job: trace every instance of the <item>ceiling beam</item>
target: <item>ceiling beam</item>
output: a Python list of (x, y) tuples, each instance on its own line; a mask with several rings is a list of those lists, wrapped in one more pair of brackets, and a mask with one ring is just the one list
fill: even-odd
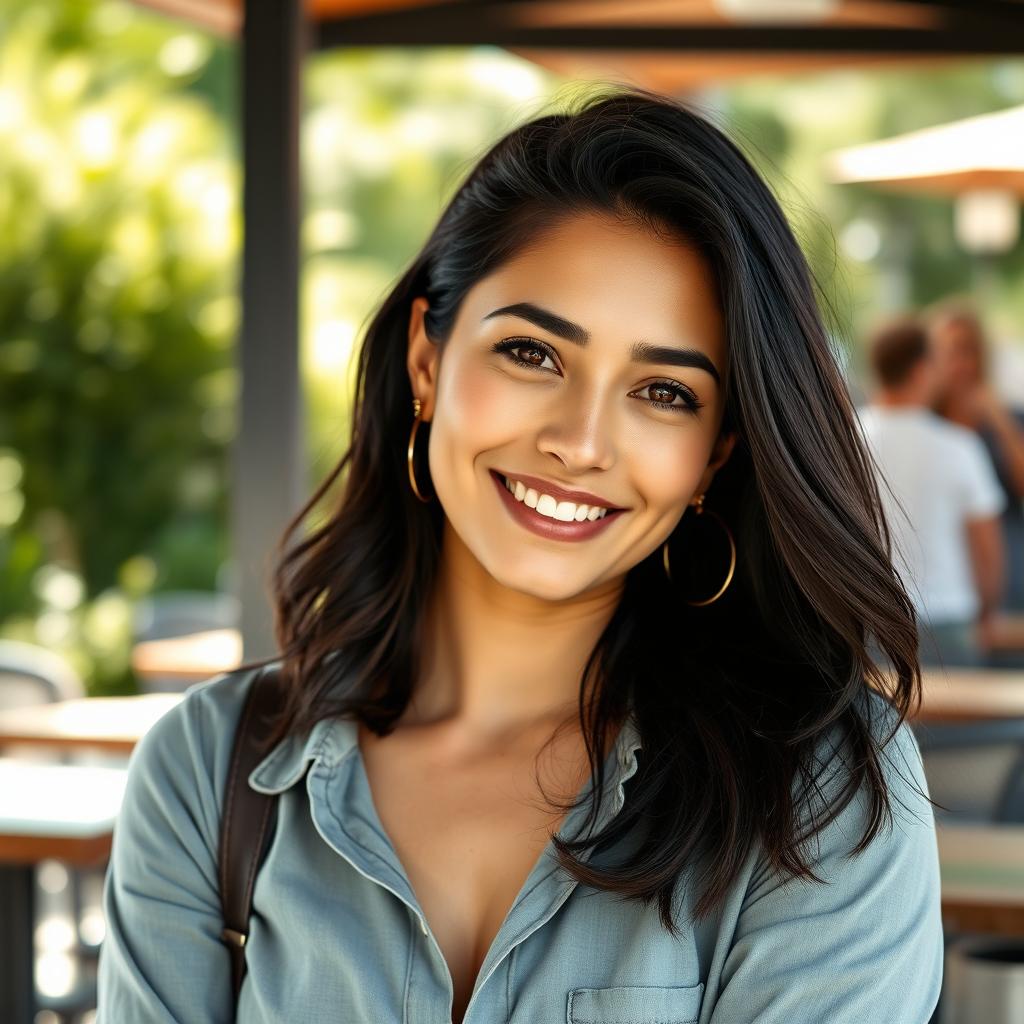
[(378, 14), (322, 20), (316, 26), (316, 47), (488, 45), (569, 50), (663, 51), (714, 53), (782, 53), (994, 55), (1024, 55), (1024, 16), (1012, 23), (972, 17), (967, 8), (961, 15), (946, 9), (947, 25), (932, 29), (899, 29), (880, 27), (776, 24), (695, 26), (674, 24), (580, 25), (516, 25), (515, 6), (501, 2), (445, 3)]

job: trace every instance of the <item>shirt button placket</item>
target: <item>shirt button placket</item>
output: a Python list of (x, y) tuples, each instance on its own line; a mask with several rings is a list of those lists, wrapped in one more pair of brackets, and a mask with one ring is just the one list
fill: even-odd
[(414, 988), (416, 995), (408, 1009), (407, 1024), (450, 1024), (450, 1013), (446, 1014), (440, 1007), (446, 1002), (451, 1003), (451, 993), (442, 979), (444, 975), (438, 973), (438, 969), (446, 974), (448, 970), (443, 964), (439, 967), (434, 955), (434, 943), (429, 940), (429, 928), (424, 916), (419, 912), (410, 908), (410, 912), (414, 914), (422, 934), (427, 940), (427, 951), (425, 957), (416, 956)]

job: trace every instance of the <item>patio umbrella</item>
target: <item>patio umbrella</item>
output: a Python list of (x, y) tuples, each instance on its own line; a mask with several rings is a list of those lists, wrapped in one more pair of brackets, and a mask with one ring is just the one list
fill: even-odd
[(956, 235), (963, 247), (975, 253), (1004, 251), (1012, 247), (1018, 238), (1020, 197), (1024, 197), (1024, 105), (1012, 108), (923, 129), (872, 143), (842, 149), (827, 155), (825, 162), (827, 176), (836, 183), (870, 183), (889, 189), (955, 197)]
[(867, 182), (905, 190), (951, 195), (979, 189), (1002, 189), (1024, 197), (1024, 105), (1014, 108), (969, 118), (904, 134), (884, 140), (843, 149), (827, 155), (826, 166), (831, 180), (842, 183)]

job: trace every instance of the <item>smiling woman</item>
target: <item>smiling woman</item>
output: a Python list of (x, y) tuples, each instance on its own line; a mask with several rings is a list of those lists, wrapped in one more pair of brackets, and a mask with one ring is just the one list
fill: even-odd
[[(891, 563), (888, 531), (849, 397), (828, 345), (804, 259), (775, 199), (738, 149), (715, 126), (677, 102), (639, 90), (613, 89), (519, 126), (484, 155), (448, 204), (430, 238), (375, 313), (361, 349), (351, 448), (284, 533), (276, 576), (280, 685), (276, 712), (248, 787), (278, 800), (277, 828), (256, 882), (238, 1020), (322, 1022), (829, 1024), (928, 1021), (941, 987), (942, 943), (935, 830), (916, 743), (904, 719), (920, 695), (915, 612)], [(221, 936), (217, 854), (232, 736), (263, 665), (251, 665), (196, 686), (137, 748), (105, 893), (109, 932), (100, 964), (100, 1021), (217, 1021), (231, 1019), (230, 963)], [(339, 481), (335, 507), (300, 538), (295, 535)]]

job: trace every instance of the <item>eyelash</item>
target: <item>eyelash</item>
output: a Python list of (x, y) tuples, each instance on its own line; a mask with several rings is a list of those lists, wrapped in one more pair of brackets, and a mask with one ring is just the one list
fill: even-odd
[[(548, 372), (544, 368), (532, 363), (516, 354), (515, 349), (535, 349), (554, 359), (554, 353), (548, 346), (533, 339), (523, 338), (507, 338), (496, 343), (492, 348), (493, 352), (504, 354), (515, 363), (530, 369)], [(704, 405), (690, 391), (674, 381), (665, 380), (652, 382), (644, 387), (657, 387), (670, 391), (685, 401), (684, 407), (668, 402), (662, 402), (651, 399), (645, 399), (648, 403), (656, 407), (676, 412), (695, 414)]]

